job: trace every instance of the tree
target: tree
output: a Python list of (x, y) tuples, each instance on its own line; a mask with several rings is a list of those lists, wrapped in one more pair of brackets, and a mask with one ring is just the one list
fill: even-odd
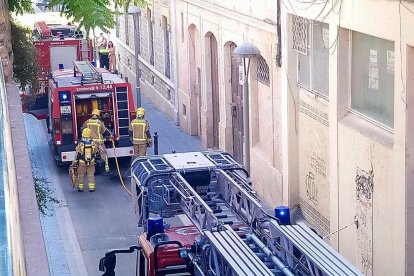
[(30, 0), (8, 0), (8, 7), (10, 12), (14, 12), (18, 14), (22, 14), (25, 12), (33, 12), (32, 5), (32, 1)]
[(11, 21), (11, 41), (12, 45), (13, 53), (16, 58), (14, 58), (13, 65), (14, 78), (20, 85), (21, 89), (29, 88), (30, 89), (35, 87), (36, 85), (37, 66), (35, 52), (35, 48), (32, 43), (30, 36), (31, 32), (30, 29), (24, 27), (16, 24), (15, 22)]
[(130, 5), (138, 5), (143, 6), (146, 2), (146, 0), (52, 0), (49, 5), (51, 7), (60, 5), (62, 8), (61, 12), (67, 16), (73, 18), (74, 21), (79, 23), (79, 27), (85, 27), (87, 37), (89, 37), (90, 30), (97, 27), (106, 32), (107, 32), (114, 27), (116, 23), (114, 17), (116, 11), (110, 6), (123, 7), (126, 11)]

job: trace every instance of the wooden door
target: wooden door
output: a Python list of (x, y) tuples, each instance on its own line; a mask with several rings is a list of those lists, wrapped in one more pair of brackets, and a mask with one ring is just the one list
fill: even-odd
[(232, 117), (233, 139), (233, 156), (238, 162), (243, 163), (243, 108), (242, 87), (239, 83), (239, 67), (241, 63), (233, 54), (234, 50), (237, 45), (233, 43), (229, 48), (231, 56), (231, 76), (232, 98)]

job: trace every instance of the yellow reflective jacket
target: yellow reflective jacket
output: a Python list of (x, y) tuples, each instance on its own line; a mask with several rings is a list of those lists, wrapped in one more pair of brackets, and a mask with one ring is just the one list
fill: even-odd
[(92, 119), (88, 119), (84, 124), (82, 129), (87, 128), (91, 129), (91, 137), (93, 141), (102, 142), (103, 142), (103, 134), (111, 135), (109, 131), (104, 124), (100, 119), (90, 118)]
[(148, 140), (151, 139), (150, 128), (149, 124), (147, 120), (142, 118), (137, 118), (133, 120), (132, 119), (129, 129), (133, 144), (147, 144)]

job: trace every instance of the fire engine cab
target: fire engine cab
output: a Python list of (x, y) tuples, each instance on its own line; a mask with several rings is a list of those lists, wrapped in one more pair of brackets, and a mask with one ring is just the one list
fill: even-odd
[(51, 71), (59, 69), (59, 67), (67, 68), (71, 68), (73, 60), (87, 61), (85, 60), (93, 61), (93, 53), (92, 40), (83, 38), (82, 32), (77, 30), (76, 26), (70, 25), (65, 25), (47, 24), (43, 21), (35, 23), (32, 34), (32, 40), (36, 50), (36, 60), (38, 67), (37, 79), (38, 83), (38, 87), (30, 93), (22, 95), (23, 111), (31, 114), (35, 116), (39, 119), (44, 119), (47, 112), (48, 88), (48, 82)]
[(131, 85), (115, 74), (111, 74), (106, 69), (99, 69), (94, 66), (88, 61), (73, 61), (73, 69), (66, 69), (56, 70), (52, 72), (49, 82), (49, 107), (48, 122), (49, 128), (52, 138), (52, 149), (54, 153), (56, 164), (60, 164), (74, 160), (75, 156), (75, 149), (77, 142), (81, 137), (81, 130), (84, 122), (90, 118), (92, 110), (98, 108), (101, 112), (101, 119), (114, 136), (115, 144), (115, 153), (110, 142), (106, 141), (106, 146), (109, 158), (116, 156), (121, 157), (132, 156), (133, 150), (128, 131), (130, 123), (135, 115)]

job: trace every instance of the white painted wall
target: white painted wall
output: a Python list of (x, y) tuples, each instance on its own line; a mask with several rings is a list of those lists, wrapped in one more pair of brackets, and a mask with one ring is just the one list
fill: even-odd
[[(330, 232), (336, 232), (330, 236), (331, 243), (342, 254), (368, 275), (412, 275), (414, 270), (413, 257), (413, 219), (409, 212), (412, 200), (410, 179), (412, 181), (412, 162), (409, 157), (413, 154), (411, 128), (412, 122), (410, 105), (405, 105), (412, 86), (413, 70), (406, 70), (411, 67), (413, 52), (409, 45), (414, 45), (414, 33), (410, 30), (414, 23), (414, 15), (407, 8), (414, 10), (414, 6), (405, 1), (367, 0), (362, 1), (340, 0), (333, 12), (326, 16), (324, 11), (318, 18), (329, 24), (329, 35), (332, 48), (329, 64), (329, 99), (325, 106), (321, 106), (321, 100), (310, 100), (310, 105), (320, 111), (329, 113), (329, 130), (314, 130), (315, 125), (299, 112), (297, 102), (306, 98), (306, 93), (302, 93), (296, 83), (296, 53), (292, 51), (290, 15), (296, 14), (311, 19), (316, 19), (321, 12), (323, 4), (305, 8), (309, 5), (293, 1), (293, 7), (284, 7), (284, 65), (282, 83), (282, 94), (288, 95), (281, 105), (288, 112), (282, 121), (283, 145), (291, 145), (283, 152), (284, 176), (284, 187), (291, 189), (299, 189), (299, 196), (307, 195), (303, 175), (308, 169), (306, 162), (311, 154), (307, 149), (312, 148), (326, 158), (329, 173), (326, 180), (318, 182), (324, 200), (329, 199), (316, 209), (329, 220)], [(395, 53), (394, 90), (394, 130), (390, 132), (350, 112), (350, 66), (351, 42), (349, 29), (394, 42)], [(284, 193), (284, 200), (292, 204), (296, 202), (295, 196), (289, 193)], [(297, 132), (293, 119), (295, 111), (299, 113)], [(372, 189), (359, 190), (363, 183), (366, 187), (373, 183)], [(298, 156), (292, 155), (295, 151), (295, 140), (298, 144)], [(299, 161), (298, 168), (293, 163), (296, 156)], [(330, 1), (327, 6), (331, 7), (337, 1)], [(407, 50), (411, 55), (411, 59), (407, 58)]]
[[(212, 132), (207, 131), (211, 114), (208, 105), (211, 96), (207, 94), (207, 71), (205, 35), (210, 32), (216, 37), (218, 46), (218, 56), (220, 112), (219, 132), (220, 148), (231, 152), (233, 145), (231, 107), (232, 99), (228, 76), (229, 70), (229, 55), (227, 46), (232, 42), (238, 45), (246, 41), (252, 42), (258, 47), (270, 70), (270, 86), (264, 85), (256, 80), (255, 62), (252, 62), (250, 78), (251, 142), (251, 174), (256, 190), (271, 204), (282, 204), (282, 185), (281, 138), (278, 130), (281, 120), (279, 77), (280, 72), (275, 63), (277, 37), (276, 32), (276, 5), (276, 1), (265, 1), (260, 5), (251, 0), (235, 1), (210, 1), (188, 0), (186, 1), (177, 1), (176, 12), (177, 21), (178, 55), (181, 59), (178, 63), (178, 71), (180, 118), (181, 126), (188, 132), (193, 133), (192, 128), (194, 118), (188, 115), (194, 93), (191, 93), (192, 89), (189, 67), (189, 36), (188, 27), (193, 24), (198, 31), (199, 41), (199, 55), (201, 59), (196, 62), (201, 69), (202, 80), (201, 87), (201, 136), (203, 144), (207, 144), (207, 135)], [(186, 105), (187, 117), (182, 114), (182, 105)]]

